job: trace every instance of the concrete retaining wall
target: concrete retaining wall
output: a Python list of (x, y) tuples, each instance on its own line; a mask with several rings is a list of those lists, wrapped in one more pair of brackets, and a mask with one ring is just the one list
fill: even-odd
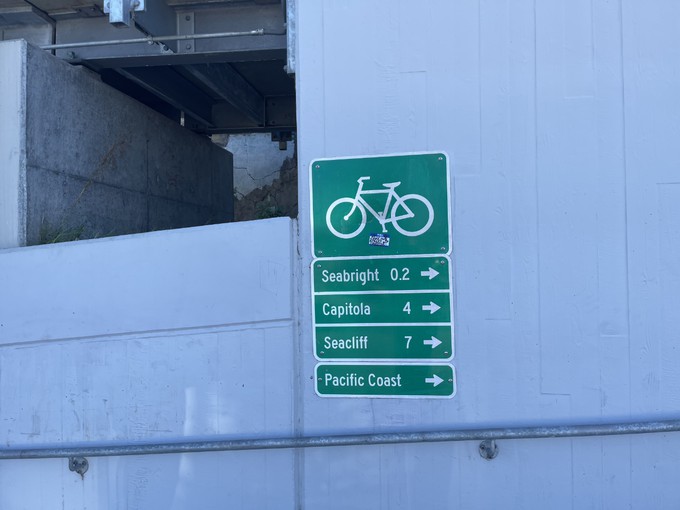
[(271, 184), (280, 174), (280, 169), (285, 159), (295, 156), (294, 142), (288, 142), (286, 150), (280, 150), (277, 142), (272, 142), (270, 134), (248, 133), (242, 134), (229, 135), (226, 148), (234, 154), (234, 189), (238, 196), (246, 195), (255, 189)]
[(3, 217), (0, 230), (0, 247), (30, 245), (57, 240), (106, 236), (224, 222), (233, 217), (232, 156), (203, 137), (194, 134), (99, 81), (96, 76), (83, 69), (71, 66), (21, 41), (0, 43), (2, 61), (10, 63), (0, 102), (0, 109), (16, 114), (10, 116), (13, 136), (0, 138), (0, 158), (8, 185), (0, 188), (0, 206), (14, 212)]
[[(276, 437), (293, 435), (294, 300), (293, 295), (295, 239), (292, 220), (280, 218), (0, 251), (0, 437), (4, 447), (111, 441), (171, 441), (180, 438), (207, 439), (215, 437)], [(276, 451), (92, 459), (84, 479), (68, 471), (66, 460), (0, 461), (0, 509), (112, 508), (145, 509), (220, 508), (294, 508), (294, 451)]]

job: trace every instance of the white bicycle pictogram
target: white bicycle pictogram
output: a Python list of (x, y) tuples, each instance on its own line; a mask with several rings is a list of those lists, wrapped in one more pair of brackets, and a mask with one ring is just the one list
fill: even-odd
[[(369, 175), (358, 178), (358, 188), (354, 198), (344, 197), (335, 200), (328, 209), (326, 216), (326, 222), (329, 229), (337, 238), (349, 239), (358, 235), (365, 228), (368, 210), (380, 223), (383, 233), (387, 232), (386, 224), (391, 223), (398, 232), (406, 236), (413, 237), (421, 235), (431, 227), (434, 219), (434, 212), (431, 203), (424, 197), (418, 194), (398, 195), (395, 190), (402, 182), (383, 183), (384, 189), (363, 190), (364, 181), (370, 180)], [(415, 225), (420, 227), (414, 230), (405, 228), (399, 225), (399, 221), (417, 217), (412, 208), (417, 208), (416, 203), (422, 203), (427, 210), (428, 218), (421, 227), (419, 222)], [(388, 194), (383, 212), (378, 212), (364, 199), (364, 195), (371, 194)], [(333, 217), (333, 212), (340, 212), (342, 221), (347, 225), (339, 224), (338, 216)], [(346, 214), (342, 214), (346, 208), (350, 208)], [(355, 215), (355, 211), (359, 211), (359, 216)], [(390, 211), (389, 218), (386, 214)]]

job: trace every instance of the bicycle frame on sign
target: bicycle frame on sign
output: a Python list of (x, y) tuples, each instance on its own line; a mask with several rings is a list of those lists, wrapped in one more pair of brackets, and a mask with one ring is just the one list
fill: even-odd
[[(361, 177), (358, 181), (360, 183), (355, 196), (353, 207), (345, 217), (345, 221), (350, 217), (356, 208), (359, 202), (377, 219), (383, 228), (386, 223), (405, 218), (409, 218), (413, 217), (413, 212), (404, 204), (402, 204), (406, 212), (403, 216), (386, 218), (393, 198), (399, 201), (400, 197), (395, 191), (397, 184), (393, 184), (384, 189), (375, 189), (363, 190), (364, 181), (370, 179)], [(379, 213), (373, 209), (363, 197), (364, 194), (388, 194), (383, 212)]]

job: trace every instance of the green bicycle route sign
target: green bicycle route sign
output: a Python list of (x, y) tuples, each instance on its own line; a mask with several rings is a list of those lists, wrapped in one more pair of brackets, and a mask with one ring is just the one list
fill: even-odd
[(380, 256), (414, 254), (449, 254), (451, 250), (450, 225), (449, 175), (447, 157), (442, 153), (318, 160), (312, 162), (310, 171), (312, 226), (312, 248), (314, 257), (363, 256)]
[(445, 363), (454, 356), (450, 213), (450, 182), (447, 158), (443, 152), (320, 160), (312, 162), (310, 172), (312, 241), (313, 260), (311, 269), (313, 305), (314, 356), (321, 361), (316, 368), (315, 387), (317, 395), (325, 397), (418, 398), (451, 398), (456, 391), (454, 366)]

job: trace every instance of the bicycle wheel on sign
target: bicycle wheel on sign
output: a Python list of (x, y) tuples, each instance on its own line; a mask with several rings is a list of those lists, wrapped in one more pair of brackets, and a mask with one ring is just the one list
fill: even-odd
[(427, 199), (420, 195), (416, 194), (408, 194), (398, 199), (393, 206), (390, 219), (396, 230), (406, 236), (413, 237), (418, 236), (426, 232), (432, 225), (434, 218), (434, 213), (432, 205)]
[(329, 208), (326, 215), (326, 222), (329, 229), (336, 237), (344, 239), (349, 239), (358, 235), (363, 229), (366, 223), (366, 212), (363, 206), (353, 198), (345, 197), (333, 202)]

